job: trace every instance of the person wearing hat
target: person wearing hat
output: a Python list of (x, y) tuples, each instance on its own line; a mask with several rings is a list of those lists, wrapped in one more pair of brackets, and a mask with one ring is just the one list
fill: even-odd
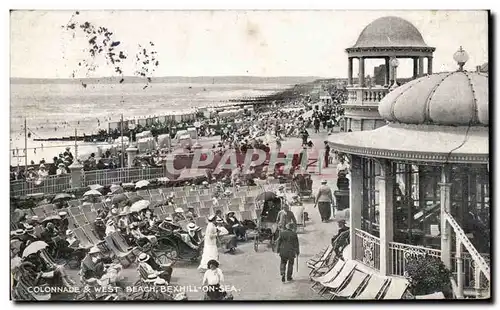
[(108, 236), (117, 231), (116, 227), (115, 226), (115, 221), (113, 219), (109, 219), (106, 224), (105, 235)]
[(63, 175), (67, 174), (66, 165), (65, 167), (64, 163), (59, 163), (58, 165), (58, 169), (56, 171), (56, 175)]
[(208, 269), (208, 262), (213, 259), (218, 260), (219, 256), (218, 254), (217, 241), (217, 229), (215, 225), (216, 218), (214, 214), (208, 217), (208, 224), (205, 233), (204, 240), (204, 244), (202, 258), (200, 264), (198, 268), (200, 270), (204, 270)]
[[(338, 257), (341, 257), (341, 250), (345, 247), (346, 243), (341, 241), (348, 241), (345, 239), (349, 237), (348, 233), (350, 229), (346, 226), (346, 221), (343, 219), (341, 219), (337, 222), (338, 226), (338, 231), (336, 235), (331, 239), (331, 243), (334, 248), (334, 250)], [(340, 240), (343, 239), (345, 240)]]
[(327, 185), (327, 181), (323, 180), (317, 194), (315, 198), (315, 203), (314, 208), (318, 207), (318, 208), (322, 222), (326, 222), (330, 219), (331, 215), (331, 211), (332, 205), (334, 201), (332, 190)]
[(217, 230), (218, 235), (218, 239), (221, 245), (225, 246), (226, 250), (226, 253), (234, 254), (237, 246), (237, 239), (235, 235), (229, 233), (228, 229), (224, 226), (226, 226), (223, 220), (219, 218), (216, 218), (215, 223)]
[(208, 287), (204, 290), (206, 291), (205, 300), (222, 300), (224, 297), (226, 292), (220, 289), (220, 287), (224, 282), (224, 276), (222, 270), (219, 268), (219, 264), (217, 260), (212, 259), (207, 262), (207, 269), (204, 274), (203, 280), (202, 281), (202, 285)]
[(190, 242), (194, 244), (194, 245), (198, 247), (200, 245), (201, 241), (201, 228), (194, 223), (189, 223), (187, 226), (187, 232), (190, 239)]
[(245, 240), (246, 238), (246, 229), (235, 216), (235, 212), (233, 211), (229, 211), (226, 215), (226, 221), (228, 230), (230, 234), (234, 234), (238, 240)]
[(281, 281), (285, 283), (285, 276), (288, 281), (292, 281), (293, 267), (295, 258), (300, 254), (299, 243), (297, 235), (295, 232), (297, 226), (293, 223), (288, 223), (285, 230), (281, 232), (279, 237), (277, 241), (277, 252), (280, 257), (280, 269)]
[(112, 262), (111, 258), (103, 255), (98, 247), (94, 246), (89, 251), (83, 260), (82, 259), (80, 274), (82, 278), (82, 282), (86, 282), (85, 280), (93, 278), (100, 279), (106, 274), (105, 264), (111, 264)]
[(67, 231), (69, 226), (69, 220), (66, 211), (61, 211), (57, 213), (59, 214), (58, 215), (61, 219), (58, 229), (63, 232)]
[(297, 224), (297, 221), (293, 212), (290, 211), (290, 207), (287, 203), (283, 203), (281, 209), (278, 213), (276, 223), (277, 221), (278, 230), (281, 231), (285, 230), (288, 223), (292, 223)]
[(35, 235), (35, 230), (33, 226), (29, 225), (27, 225), (25, 231), (23, 235), (23, 239), (26, 243), (26, 245), (28, 245), (33, 242), (40, 239), (36, 236)]
[(191, 221), (193, 221), (198, 217), (194, 209), (194, 207), (190, 206), (187, 209), (187, 213), (186, 211), (185, 216), (186, 220)]
[(79, 248), (80, 244), (80, 242), (76, 237), (73, 231), (68, 229), (66, 232), (66, 242), (68, 242), (68, 246), (74, 249), (75, 249)]
[(157, 243), (157, 239), (156, 236), (152, 235), (145, 235), (141, 230), (137, 221), (131, 224), (130, 234), (131, 234), (134, 238), (137, 244), (138, 245), (142, 247), (143, 246), (149, 243), (153, 245)]
[(41, 180), (45, 179), (49, 175), (47, 170), (44, 164), (40, 164), (38, 172), (38, 179)]
[(106, 226), (101, 216), (97, 216), (93, 224), (94, 228), (94, 230), (100, 240), (104, 240), (104, 239), (106, 235)]
[(146, 253), (141, 253), (138, 258), (138, 270), (142, 277), (147, 276), (147, 278), (152, 277), (156, 278), (158, 277), (164, 280), (168, 283), (170, 282), (173, 269), (170, 264), (158, 264), (151, 256)]

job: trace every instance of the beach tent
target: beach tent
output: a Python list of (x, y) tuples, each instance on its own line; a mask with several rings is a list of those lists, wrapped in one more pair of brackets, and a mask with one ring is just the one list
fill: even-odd
[(178, 144), (181, 136), (188, 135), (190, 134), (186, 131), (188, 130), (181, 130), (177, 131), (175, 138), (175, 139), (177, 142)]
[(153, 137), (149, 137), (145, 138), (142, 138), (137, 140), (137, 147), (139, 151), (139, 153), (142, 153), (146, 151), (147, 150), (151, 151), (151, 150), (155, 149), (155, 142)]
[(140, 139), (145, 138), (153, 137), (153, 136), (151, 132), (152, 131), (143, 131), (143, 132), (136, 134), (136, 139)]
[(186, 135), (179, 136), (178, 141), (179, 145), (183, 148), (187, 148), (192, 146), (192, 140), (190, 135), (188, 134), (184, 134)]
[(160, 148), (167, 148), (171, 147), (171, 138), (169, 134), (158, 135), (158, 142), (157, 146)]
[(193, 140), (196, 140), (197, 138), (197, 132), (196, 128), (192, 127), (187, 129), (187, 132)]

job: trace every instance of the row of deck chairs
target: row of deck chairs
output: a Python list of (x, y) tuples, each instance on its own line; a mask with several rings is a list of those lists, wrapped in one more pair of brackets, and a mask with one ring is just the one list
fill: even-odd
[(374, 273), (366, 273), (364, 268), (360, 268), (359, 263), (353, 260), (345, 260), (336, 256), (332, 245), (323, 250), (319, 257), (311, 259), (307, 264), (311, 270), (310, 274), (310, 278), (313, 282), (312, 289), (323, 297), (331, 299), (343, 299), (376, 300), (380, 299), (389, 300), (393, 300), (402, 299), (408, 288), (409, 282), (405, 278), (387, 277)]

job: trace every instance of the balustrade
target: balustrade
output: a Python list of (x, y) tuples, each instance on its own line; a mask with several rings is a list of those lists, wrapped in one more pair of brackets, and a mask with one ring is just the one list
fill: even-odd
[(380, 271), (380, 240), (376, 237), (361, 230), (357, 229), (355, 231), (355, 236), (356, 240), (354, 244), (356, 245), (355, 259), (360, 262), (369, 267)]

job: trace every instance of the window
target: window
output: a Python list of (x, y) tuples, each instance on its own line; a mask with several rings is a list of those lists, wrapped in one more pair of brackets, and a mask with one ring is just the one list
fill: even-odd
[(363, 194), (362, 217), (362, 230), (378, 237), (379, 235), (379, 192), (378, 187), (376, 184), (377, 181), (376, 177), (380, 175), (380, 165), (371, 159), (362, 159), (363, 183)]

